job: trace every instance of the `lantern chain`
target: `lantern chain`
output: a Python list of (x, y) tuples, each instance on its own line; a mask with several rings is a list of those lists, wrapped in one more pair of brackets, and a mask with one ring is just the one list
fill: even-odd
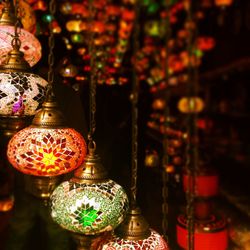
[(131, 176), (131, 207), (133, 210), (137, 204), (137, 182), (138, 160), (138, 106), (139, 84), (139, 79), (137, 75), (135, 67), (137, 60), (137, 54), (139, 50), (140, 46), (139, 38), (140, 32), (140, 26), (139, 22), (140, 8), (139, 1), (136, 1), (135, 6), (134, 4), (135, 16), (134, 24), (133, 45), (133, 64), (134, 64), (132, 77), (132, 92), (130, 97), (132, 105), (131, 104), (132, 111), (131, 109), (132, 117), (132, 149)]
[[(53, 70), (54, 64), (54, 55), (53, 51), (55, 44), (55, 37), (54, 35), (52, 22), (50, 22), (49, 27), (49, 37), (48, 42), (49, 48), (48, 63), (49, 67), (48, 74), (48, 84), (46, 98), (47, 99), (52, 95), (53, 95), (52, 87), (54, 80), (54, 68)], [(50, 0), (49, 5), (49, 10), (50, 14), (52, 17), (53, 20), (55, 15), (56, 9), (56, 4), (55, 0)]]
[(91, 28), (92, 27), (95, 13), (94, 11), (93, 0), (89, 0), (89, 11), (88, 28), (89, 32), (88, 41), (88, 49), (90, 57), (90, 67), (91, 71), (90, 75), (89, 96), (89, 103), (90, 107), (89, 114), (89, 125), (90, 123), (89, 131), (88, 135), (89, 147), (92, 147), (93, 143), (93, 135), (96, 129), (96, 81), (97, 77), (96, 64), (96, 49), (94, 43), (94, 33)]
[[(21, 28), (20, 13), (20, 5), (19, 0), (16, 0), (15, 5), (15, 10), (14, 8), (15, 13), (15, 17), (16, 19), (14, 27), (14, 35), (11, 43), (12, 47), (17, 49), (19, 50), (21, 46), (21, 42), (19, 37), (20, 37), (21, 32)], [(4, 4), (10, 4), (8, 5), (12, 4), (7, 2)]]
[(169, 82), (169, 62), (168, 64), (170, 50), (168, 44), (171, 37), (171, 31), (169, 14), (170, 8), (170, 2), (171, 1), (167, 0), (165, 8), (166, 14), (165, 24), (166, 28), (165, 45), (165, 50), (166, 54), (165, 59), (165, 87), (166, 85), (165, 94), (165, 99), (164, 120), (164, 124), (163, 145), (162, 170), (162, 230), (163, 236), (167, 241), (168, 239), (167, 235), (168, 227), (168, 184), (169, 178), (168, 174), (166, 170), (166, 166), (168, 166), (169, 162), (169, 157), (167, 151), (169, 143), (168, 142), (167, 128), (169, 124), (168, 123), (168, 118), (170, 114), (169, 112), (169, 108), (168, 104), (170, 95)]
[[(186, 163), (187, 169), (187, 175), (188, 181), (186, 197), (187, 199), (187, 219), (188, 241), (188, 250), (194, 250), (194, 236), (195, 228), (194, 207), (196, 188), (195, 182), (196, 178), (196, 174), (198, 155), (197, 141), (198, 139), (197, 132), (197, 128), (196, 124), (197, 116), (196, 110), (190, 111), (187, 118), (188, 128), (188, 141), (186, 150), (187, 154), (187, 159)], [(190, 2), (187, 15), (187, 22), (189, 27), (188, 44), (188, 53), (189, 57), (188, 68), (188, 101), (197, 94), (197, 88), (198, 80), (195, 76), (193, 67), (197, 67), (195, 58), (194, 50), (195, 48), (194, 43), (196, 36), (197, 28), (193, 18), (193, 9), (192, 2)]]

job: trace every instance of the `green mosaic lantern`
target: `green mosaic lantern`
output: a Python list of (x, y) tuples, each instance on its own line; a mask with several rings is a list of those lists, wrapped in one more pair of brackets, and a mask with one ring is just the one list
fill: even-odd
[(106, 172), (100, 163), (100, 158), (91, 151), (90, 151), (84, 163), (74, 174), (74, 178), (71, 179), (60, 184), (54, 191), (51, 197), (52, 205), (52, 211), (51, 213), (53, 220), (65, 229), (75, 233), (87, 235), (94, 235), (115, 229), (124, 219), (127, 213), (129, 201), (125, 192), (121, 186), (106, 177)]

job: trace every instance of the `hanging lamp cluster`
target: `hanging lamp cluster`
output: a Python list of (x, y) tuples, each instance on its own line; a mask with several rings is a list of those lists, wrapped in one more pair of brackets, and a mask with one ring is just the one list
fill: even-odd
[[(18, 14), (19, 4), (16, 0), (15, 16), (13, 11), (13, 7), (9, 1), (6, 1), (0, 21), (0, 58), (5, 60), (0, 66), (0, 109), (1, 129), (6, 136), (12, 136), (17, 131), (25, 126), (29, 117), (34, 115), (35, 113), (40, 107), (45, 98), (46, 90), (48, 84), (46, 80), (37, 75), (32, 73), (31, 70), (30, 65), (34, 65), (40, 58), (41, 54), (41, 46), (37, 39), (30, 33), (21, 29)], [(23, 52), (21, 51), (25, 43), (31, 44), (33, 49), (31, 51), (29, 46), (24, 46)], [(6, 35), (2, 36), (4, 42), (1, 44), (1, 35), (6, 31)], [(36, 57), (36, 61), (30, 61), (30, 56)], [(35, 42), (34, 47), (32, 44), (34, 40)], [(34, 56), (38, 52), (39, 56)]]
[[(86, 144), (84, 138), (75, 130), (66, 126), (65, 120), (63, 115), (59, 109), (54, 96), (52, 87), (54, 80), (54, 71), (53, 73), (54, 59), (53, 51), (54, 45), (54, 36), (52, 31), (49, 38), (49, 48), (50, 48), (48, 60), (49, 65), (48, 78), (48, 84), (45, 101), (42, 106), (42, 107), (36, 114), (31, 125), (15, 134), (8, 144), (7, 155), (10, 163), (18, 170), (29, 175), (28, 182), (28, 191), (39, 198), (49, 199), (51, 193), (59, 180), (60, 175), (68, 173), (82, 164), (86, 154)], [(55, 0), (50, 1), (50, 11), (53, 16), (55, 12)]]
[[(17, 13), (20, 11), (18, 7), (15, 15), (13, 10), (13, 6), (10, 0), (4, 2), (4, 6), (0, 20), (0, 63), (3, 63), (5, 61), (8, 54), (12, 49), (11, 42), (15, 34), (15, 24), (20, 20), (16, 17), (21, 13)], [(30, 66), (34, 66), (41, 58), (42, 54), (42, 50), (41, 45), (38, 39), (32, 34), (24, 29), (21, 28), (21, 24), (19, 23), (18, 31), (19, 33), (19, 38), (21, 42), (20, 51), (24, 52), (24, 59), (28, 62)]]
[[(94, 49), (93, 36), (90, 32), (89, 39), (89, 50), (92, 55), (90, 64), (92, 70), (90, 80), (89, 95), (90, 93), (90, 125), (88, 137), (88, 153), (84, 162), (74, 173), (74, 177), (67, 181), (63, 182), (56, 188), (51, 196), (52, 208), (51, 215), (54, 221), (64, 228), (70, 231), (76, 241), (78, 249), (93, 249), (91, 247), (93, 240), (100, 236), (101, 233), (109, 232), (115, 229), (124, 219), (128, 210), (128, 198), (123, 188), (112, 180), (108, 178), (106, 171), (101, 163), (101, 159), (96, 153), (96, 144), (92, 138), (96, 129), (96, 121), (95, 117), (96, 113), (96, 72), (95, 53), (92, 53)], [(93, 1), (90, 1), (89, 8), (89, 13), (92, 13)], [(93, 19), (92, 14), (89, 18), (89, 23), (91, 26)]]

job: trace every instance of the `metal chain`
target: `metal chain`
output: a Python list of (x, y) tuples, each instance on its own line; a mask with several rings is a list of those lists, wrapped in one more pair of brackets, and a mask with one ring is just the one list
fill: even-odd
[[(186, 198), (187, 196), (187, 219), (188, 241), (188, 250), (194, 250), (194, 240), (195, 224), (194, 211), (195, 193), (195, 189), (196, 171), (198, 150), (197, 149), (197, 129), (196, 122), (197, 116), (196, 112), (190, 112), (187, 118), (188, 120), (188, 132), (187, 155), (187, 163), (186, 161), (187, 169), (187, 176), (188, 180)], [(194, 55), (194, 37), (195, 39), (194, 29), (197, 29), (193, 25), (194, 19), (193, 21), (192, 5), (192, 1), (190, 1), (190, 5), (188, 9), (187, 21), (189, 26), (188, 47), (189, 62), (188, 65), (188, 74), (189, 78), (188, 87), (188, 97), (189, 99), (196, 95), (196, 87), (197, 83), (194, 78), (194, 71), (192, 65), (192, 58)]]
[[(55, 39), (53, 29), (52, 22), (50, 22), (49, 27), (49, 36), (48, 43), (49, 47), (48, 64), (49, 68), (48, 73), (48, 84), (46, 98), (47, 100), (52, 94), (53, 96), (52, 87), (54, 80), (54, 68), (53, 70), (54, 64), (54, 55), (53, 51), (55, 44)], [(49, 9), (50, 15), (54, 18), (56, 10), (56, 4), (55, 0), (50, 0), (49, 5)]]
[(90, 57), (90, 66), (91, 72), (90, 76), (89, 97), (90, 112), (89, 113), (89, 125), (90, 123), (89, 131), (88, 135), (89, 145), (93, 145), (93, 135), (96, 129), (96, 78), (97, 80), (96, 72), (97, 74), (96, 67), (96, 49), (94, 43), (94, 34), (91, 30), (92, 25), (94, 18), (94, 13), (93, 0), (89, 0), (89, 15), (88, 24), (89, 32), (88, 45), (88, 49)]
[(167, 234), (168, 228), (168, 183), (169, 177), (166, 168), (169, 162), (169, 157), (167, 152), (168, 146), (168, 141), (167, 128), (169, 124), (168, 123), (168, 118), (170, 113), (169, 111), (169, 107), (168, 103), (170, 95), (170, 89), (168, 88), (169, 78), (169, 67), (168, 62), (170, 50), (168, 44), (169, 41), (171, 37), (171, 34), (170, 17), (169, 13), (170, 9), (170, 1), (167, 0), (165, 10), (167, 15), (166, 16), (165, 24), (166, 28), (165, 45), (166, 58), (165, 59), (165, 82), (166, 86), (165, 93), (165, 100), (164, 121), (164, 125), (163, 146), (162, 169), (162, 232), (165, 239), (168, 240)]
[[(19, 0), (16, 0), (15, 3), (15, 10), (14, 8), (16, 20), (14, 28), (14, 35), (11, 43), (12, 47), (17, 49), (19, 50), (21, 46), (21, 42), (19, 37), (20, 37), (21, 32), (21, 28), (20, 13), (20, 7)], [(11, 4), (10, 2), (8, 3), (6, 1), (6, 4)]]
[[(136, 71), (135, 66), (133, 67), (132, 90), (131, 96), (132, 110), (131, 109), (132, 117), (132, 149), (131, 176), (131, 195), (131, 200), (130, 201), (132, 210), (137, 204), (137, 182), (138, 160), (138, 106), (139, 84), (139, 80)], [(139, 50), (140, 46), (139, 38), (140, 32), (140, 27), (139, 20), (140, 10), (139, 1), (136, 1), (134, 6), (135, 12), (134, 28), (133, 41), (133, 64), (136, 65), (137, 59), (137, 54)]]

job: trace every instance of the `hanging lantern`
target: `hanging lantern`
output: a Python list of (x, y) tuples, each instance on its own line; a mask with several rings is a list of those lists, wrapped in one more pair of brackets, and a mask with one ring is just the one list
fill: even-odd
[(84, 139), (78, 132), (71, 128), (66, 127), (62, 113), (58, 109), (56, 102), (50, 99), (43, 103), (42, 108), (35, 116), (30, 126), (20, 131), (13, 136), (9, 142), (7, 152), (8, 160), (16, 169), (25, 174), (26, 174), (38, 177), (34, 179), (34, 188), (30, 191), (36, 196), (46, 198), (50, 196), (52, 189), (48, 189), (44, 183), (53, 182), (53, 177), (68, 173), (79, 166), (83, 161), (86, 154), (86, 145)]
[(0, 110), (1, 126), (1, 130), (3, 130), (5, 135), (10, 136), (14, 133), (20, 129), (25, 126), (27, 118), (35, 114), (35, 113), (40, 107), (45, 97), (47, 85), (47, 81), (37, 75), (30, 73), (30, 67), (23, 57), (23, 53), (19, 50), (20, 46), (16, 40), (13, 44), (13, 49), (9, 53), (5, 64), (0, 66)]
[[(207, 169), (203, 169), (199, 171), (198, 171), (195, 177), (195, 192), (196, 196), (203, 197), (210, 197), (214, 196), (218, 194), (218, 185), (219, 179), (218, 175), (215, 171)], [(185, 172), (183, 176), (183, 184), (184, 192), (187, 192), (189, 180), (189, 178), (186, 172)]]
[(215, 5), (219, 7), (227, 7), (231, 5), (232, 5), (233, 1), (234, 0), (215, 0)]
[(83, 165), (75, 171), (73, 178), (68, 181), (62, 182), (54, 191), (51, 197), (52, 205), (52, 219), (62, 227), (78, 235), (94, 235), (113, 230), (115, 228), (123, 221), (128, 209), (128, 198), (122, 187), (113, 181), (107, 178), (107, 174), (100, 161), (100, 158), (95, 153), (95, 145), (94, 148), (89, 148), (89, 152)]
[(108, 239), (102, 243), (102, 246), (99, 246), (100, 249), (105, 250), (111, 250), (109, 249), (116, 250), (124, 249), (139, 250), (145, 250), (143, 249), (152, 250), (170, 250), (167, 244), (161, 236), (155, 231), (149, 228), (149, 225), (141, 214), (140, 208), (130, 209), (130, 212), (123, 223), (118, 227), (114, 235), (109, 239)]
[(204, 102), (201, 98), (197, 97), (184, 97), (180, 99), (178, 103), (178, 108), (180, 112), (185, 113), (197, 113), (201, 112), (204, 108)]
[(67, 78), (73, 78), (77, 75), (78, 71), (77, 67), (71, 63), (69, 59), (68, 58), (64, 58), (62, 61), (62, 64), (59, 69), (59, 73), (62, 77)]
[[(228, 247), (228, 234), (225, 220), (216, 216), (212, 214), (204, 220), (195, 220), (194, 244), (194, 249), (197, 250), (226, 250)], [(185, 215), (180, 215), (177, 220), (177, 242), (179, 246), (183, 249), (187, 249), (188, 244), (187, 243), (188, 234), (187, 225), (187, 219)]]
[[(3, 63), (6, 59), (6, 57), (9, 51), (11, 51), (12, 47), (11, 43), (14, 36), (15, 30), (15, 25), (16, 19), (13, 13), (13, 11), (10, 3), (6, 3), (1, 16), (0, 19), (0, 63)], [(33, 66), (40, 60), (41, 56), (41, 47), (40, 43), (36, 37), (29, 32), (23, 29), (20, 29), (19, 39), (21, 40), (21, 46), (20, 50), (24, 53), (24, 57), (27, 62), (28, 62), (30, 66)]]

